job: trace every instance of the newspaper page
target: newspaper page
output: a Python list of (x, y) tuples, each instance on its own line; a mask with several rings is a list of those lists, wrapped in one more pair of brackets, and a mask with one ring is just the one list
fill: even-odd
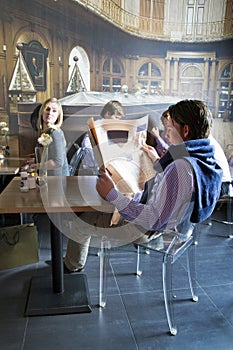
[(145, 152), (140, 148), (146, 142), (148, 122), (148, 115), (141, 118), (132, 120), (116, 119), (102, 119), (94, 121), (94, 119), (90, 117), (89, 124), (89, 133), (93, 147), (94, 154), (99, 167), (105, 167), (112, 177), (119, 191), (124, 194), (131, 195), (143, 189), (145, 182), (155, 175), (152, 162)]

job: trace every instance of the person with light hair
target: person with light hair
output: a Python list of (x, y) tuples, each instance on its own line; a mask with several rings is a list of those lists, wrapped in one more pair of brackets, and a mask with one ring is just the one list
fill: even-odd
[(48, 134), (52, 137), (52, 141), (48, 147), (48, 160), (46, 166), (48, 171), (48, 175), (69, 176), (69, 169), (66, 152), (66, 142), (63, 130), (61, 128), (63, 121), (63, 110), (60, 101), (53, 97), (46, 100), (41, 106), (39, 112), (37, 124), (38, 136), (41, 136), (42, 133)]

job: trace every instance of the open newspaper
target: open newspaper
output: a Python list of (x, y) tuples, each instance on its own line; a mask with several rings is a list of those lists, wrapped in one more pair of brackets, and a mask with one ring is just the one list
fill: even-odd
[(90, 118), (88, 123), (89, 127), (89, 134), (93, 148), (95, 158), (98, 164), (99, 168), (104, 167), (109, 172), (119, 191), (124, 194), (128, 195), (132, 195), (142, 190), (146, 181), (153, 177), (155, 173), (152, 162), (145, 152), (140, 147), (145, 143), (147, 135), (148, 120), (148, 116), (146, 116), (141, 118), (132, 120), (103, 119), (97, 120)]

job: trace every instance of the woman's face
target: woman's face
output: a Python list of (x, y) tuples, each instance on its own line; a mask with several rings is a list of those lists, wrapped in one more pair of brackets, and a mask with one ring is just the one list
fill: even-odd
[(46, 106), (43, 113), (43, 121), (46, 125), (51, 124), (55, 124), (58, 118), (59, 114), (59, 106), (54, 102), (49, 102)]

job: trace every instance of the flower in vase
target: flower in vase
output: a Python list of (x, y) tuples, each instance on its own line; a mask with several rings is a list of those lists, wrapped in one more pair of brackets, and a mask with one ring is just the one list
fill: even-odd
[(7, 123), (5, 122), (0, 122), (0, 128), (7, 127)]
[(38, 139), (38, 143), (42, 145), (43, 147), (43, 149), (41, 157), (40, 169), (44, 170), (45, 167), (46, 155), (49, 144), (53, 141), (52, 137), (49, 134), (43, 133), (42, 134)]
[(38, 139), (38, 143), (42, 145), (43, 147), (47, 147), (53, 140), (51, 136), (50, 135), (46, 133), (42, 133), (42, 134)]

